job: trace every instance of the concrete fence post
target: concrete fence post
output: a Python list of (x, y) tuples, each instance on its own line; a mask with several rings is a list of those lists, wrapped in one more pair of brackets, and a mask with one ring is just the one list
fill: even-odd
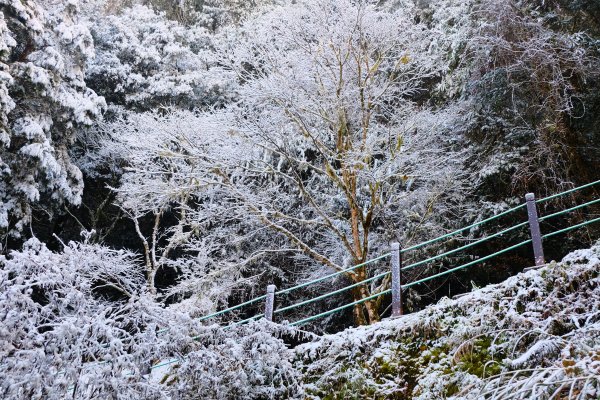
[(537, 208), (535, 200), (535, 195), (532, 193), (527, 193), (525, 197), (527, 206), (528, 217), (531, 236), (533, 245), (534, 257), (536, 266), (544, 265), (545, 263), (542, 242), (542, 237), (539, 222)]
[(273, 316), (275, 297), (276, 286), (274, 285), (269, 285), (268, 284), (267, 289), (265, 308), (265, 317), (268, 321), (272, 321), (273, 320)]
[(401, 272), (402, 264), (400, 247), (399, 243), (396, 242), (391, 244), (391, 257), (392, 279), (392, 318), (399, 317), (403, 315), (402, 301), (402, 281)]

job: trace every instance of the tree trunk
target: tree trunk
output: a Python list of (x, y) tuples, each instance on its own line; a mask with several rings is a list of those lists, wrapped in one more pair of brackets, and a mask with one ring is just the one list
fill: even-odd
[(377, 303), (376, 299), (372, 299), (370, 300), (369, 300), (364, 303), (364, 307), (366, 310), (369, 320), (369, 324), (373, 324), (380, 321), (380, 317), (377, 305)]
[[(377, 305), (377, 299), (375, 298), (355, 305), (353, 309), (354, 321), (356, 325), (369, 325), (380, 321), (380, 317)], [(371, 294), (366, 284), (357, 287), (352, 292), (354, 301), (359, 301), (370, 296)], [(363, 281), (367, 278), (364, 271), (361, 267), (361, 271), (357, 271), (356, 281), (359, 282)]]
[(354, 323), (359, 326), (368, 325), (368, 322), (363, 312), (363, 305), (361, 304), (355, 304), (353, 308)]
[(153, 297), (156, 297), (157, 291), (155, 286), (155, 282), (156, 270), (154, 267), (149, 267), (147, 270), (147, 281), (148, 289), (150, 293)]
[[(354, 323), (359, 326), (369, 325), (380, 321), (380, 318), (375, 298), (360, 304), (356, 304), (353, 309)], [(357, 300), (361, 300), (360, 296)]]

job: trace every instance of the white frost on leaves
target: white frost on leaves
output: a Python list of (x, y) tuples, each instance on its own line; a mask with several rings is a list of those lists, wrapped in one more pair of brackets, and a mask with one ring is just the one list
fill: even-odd
[[(3, 3), (5, 9), (0, 18), (0, 64), (2, 71), (0, 75), (0, 173), (0, 197), (1, 209), (0, 228), (18, 237), (29, 221), (32, 206), (43, 199), (42, 207), (51, 212), (56, 207), (65, 203), (78, 204), (81, 198), (83, 182), (81, 173), (71, 160), (66, 149), (72, 144), (76, 129), (93, 123), (105, 105), (104, 100), (88, 89), (83, 80), (83, 70), (86, 62), (93, 54), (92, 39), (86, 26), (79, 23), (77, 17), (77, 8), (74, 4), (12, 0)], [(28, 44), (23, 47), (15, 38)], [(8, 23), (7, 18), (20, 20)]]
[(185, 109), (221, 105), (230, 100), (234, 90), (235, 76), (220, 67), (220, 57), (214, 50), (215, 34), (200, 24), (185, 25), (166, 19), (164, 15), (156, 12), (147, 6), (136, 5), (125, 9), (119, 15), (91, 16), (97, 56), (90, 64), (86, 77), (101, 93), (112, 96), (123, 95), (125, 102), (119, 103), (135, 109), (149, 110), (168, 104), (173, 104)]
[[(295, 398), (301, 391), (299, 374), (292, 366), (292, 353), (277, 336), (278, 327), (263, 322), (244, 327), (226, 330), (214, 325), (205, 327), (184, 311), (166, 309), (148, 295), (145, 279), (136, 256), (132, 253), (84, 243), (68, 243), (61, 252), (53, 252), (35, 238), (27, 241), (23, 250), (0, 257), (0, 363), (0, 397), (18, 400), (36, 398), (60, 399), (69, 396), (83, 399), (116, 397), (153, 399), (176, 398), (189, 398), (192, 393), (201, 393), (212, 399), (249, 398)], [(175, 368), (150, 370), (161, 360), (181, 360)]]
[(508, 359), (504, 361), (512, 368), (520, 368), (526, 366), (534, 366), (539, 364), (545, 357), (551, 357), (556, 356), (556, 353), (560, 351), (562, 342), (556, 339), (547, 339), (536, 342), (526, 351), (517, 358), (513, 360)]

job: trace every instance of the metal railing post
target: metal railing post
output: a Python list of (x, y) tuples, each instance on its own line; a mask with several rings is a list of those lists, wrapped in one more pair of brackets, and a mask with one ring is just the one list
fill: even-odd
[(399, 317), (403, 315), (402, 301), (402, 287), (401, 266), (402, 262), (401, 257), (400, 244), (396, 242), (391, 244), (391, 257), (392, 279), (392, 318)]
[(525, 197), (527, 206), (528, 217), (533, 247), (535, 263), (536, 266), (544, 265), (545, 263), (542, 242), (542, 238), (536, 204), (535, 197), (534, 193), (527, 193)]
[(274, 306), (275, 296), (276, 286), (274, 285), (268, 285), (267, 287), (267, 291), (265, 307), (265, 316), (266, 320), (271, 321), (273, 320), (273, 316)]

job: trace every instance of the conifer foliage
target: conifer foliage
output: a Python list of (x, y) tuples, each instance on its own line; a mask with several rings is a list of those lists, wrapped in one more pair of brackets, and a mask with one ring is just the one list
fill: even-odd
[(92, 123), (100, 114), (105, 101), (85, 86), (84, 79), (86, 61), (93, 56), (93, 42), (87, 27), (78, 22), (76, 2), (70, 1), (46, 6), (29, 0), (7, 0), (0, 3), (0, 60), (1, 66), (0, 85), (0, 229), (19, 235), (30, 219), (31, 207), (44, 207), (48, 213), (58, 204), (79, 204), (83, 188), (81, 171), (71, 162), (68, 151), (73, 142), (76, 129)]

